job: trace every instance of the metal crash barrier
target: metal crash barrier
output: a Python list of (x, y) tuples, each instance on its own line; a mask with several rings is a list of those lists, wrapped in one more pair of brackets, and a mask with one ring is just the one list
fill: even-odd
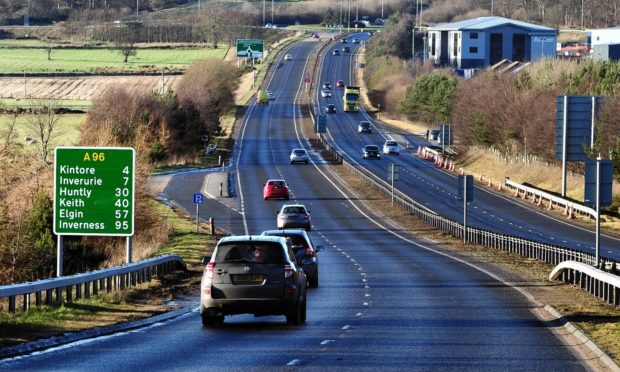
[(0, 303), (7, 303), (8, 311), (15, 312), (18, 306), (27, 311), (31, 306), (33, 294), (34, 296), (34, 304), (38, 307), (43, 304), (50, 305), (66, 302), (71, 302), (75, 299), (88, 298), (92, 295), (96, 295), (100, 292), (109, 292), (126, 289), (149, 281), (154, 277), (159, 277), (180, 269), (186, 270), (186, 264), (181, 258), (175, 255), (165, 255), (121, 266), (68, 276), (10, 285), (0, 287)]

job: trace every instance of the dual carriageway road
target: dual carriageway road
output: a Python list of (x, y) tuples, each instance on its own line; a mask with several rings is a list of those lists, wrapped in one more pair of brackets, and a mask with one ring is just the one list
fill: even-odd
[[(304, 326), (287, 326), (283, 317), (255, 318), (249, 315), (227, 317), (223, 326), (213, 329), (203, 328), (197, 311), (150, 327), (85, 341), (2, 363), (0, 369), (23, 370), (211, 370), (248, 370), (294, 368), (373, 370), (444, 370), (449, 369), (526, 370), (589, 369), (587, 359), (575, 344), (558, 335), (563, 327), (540, 319), (540, 307), (514, 288), (486, 272), (438, 250), (426, 241), (383, 219), (348, 190), (317, 153), (311, 152), (311, 165), (289, 165), (288, 156), (293, 147), (309, 147), (299, 121), (299, 100), (303, 90), (302, 78), (308, 55), (318, 46), (317, 40), (306, 40), (293, 45), (287, 52), (293, 55), (293, 61), (279, 60), (268, 88), (276, 93), (276, 100), (265, 106), (250, 106), (241, 126), (231, 166), (236, 170), (235, 185), (237, 198), (223, 201), (210, 200), (207, 204), (208, 214), (218, 221), (225, 220), (232, 234), (256, 234), (275, 227), (276, 212), (285, 201), (262, 200), (262, 184), (269, 178), (284, 178), (292, 189), (291, 201), (305, 204), (311, 212), (313, 224), (312, 239), (326, 248), (320, 255), (320, 287), (308, 291), (308, 320)], [(329, 119), (330, 136), (357, 162), (362, 143), (379, 141), (375, 134), (361, 138), (352, 130), (363, 114), (342, 114), (342, 96), (335, 94), (331, 101), (338, 104), (339, 112)], [(172, 175), (164, 193), (189, 211), (193, 210), (191, 194), (200, 190), (207, 172), (195, 171)], [(341, 79), (349, 74), (350, 56), (344, 55), (338, 60), (326, 58), (321, 71), (321, 82)], [(448, 177), (435, 181), (436, 171), (404, 153), (397, 160), (402, 167), (410, 166), (432, 182), (447, 184), (453, 181)], [(387, 163), (382, 160), (367, 165), (381, 172)], [(427, 191), (423, 196), (436, 198), (437, 192)], [(195, 293), (195, 307), (200, 296)]]

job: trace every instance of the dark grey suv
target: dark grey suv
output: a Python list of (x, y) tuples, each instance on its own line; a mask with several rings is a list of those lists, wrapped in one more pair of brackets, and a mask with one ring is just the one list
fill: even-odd
[(301, 267), (297, 262), (290, 241), (283, 237), (261, 236), (233, 236), (223, 238), (218, 242), (212, 257), (207, 257), (203, 260), (206, 264), (201, 283), (200, 315), (204, 326), (215, 326), (224, 321), (224, 317), (228, 315), (249, 313), (256, 316), (285, 315), (287, 323), (298, 325), (306, 321), (306, 287), (307, 279)]
[(323, 251), (323, 246), (319, 245), (315, 246), (306, 231), (299, 229), (285, 229), (283, 230), (271, 230), (265, 231), (260, 235), (277, 236), (281, 236), (290, 239), (294, 253), (298, 262), (301, 262), (301, 265), (308, 279), (310, 287), (315, 288), (319, 286), (319, 267), (318, 252)]

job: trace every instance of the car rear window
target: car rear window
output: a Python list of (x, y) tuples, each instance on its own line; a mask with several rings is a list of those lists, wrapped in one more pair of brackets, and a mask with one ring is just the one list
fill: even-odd
[(302, 207), (286, 207), (285, 209), (284, 207), (283, 213), (294, 214), (305, 213), (305, 209)]
[(282, 264), (284, 261), (281, 244), (272, 242), (233, 242), (218, 245), (217, 254), (214, 261), (217, 263), (230, 263), (234, 262), (255, 263), (278, 264)]
[(285, 186), (285, 183), (282, 181), (271, 181), (270, 180), (269, 185), (280, 186)]
[(366, 149), (368, 151), (378, 151), (378, 147), (376, 146), (367, 146)]
[(305, 150), (294, 150), (294, 154), (297, 155), (303, 155), (305, 154)]
[(397, 144), (397, 142), (393, 141), (387, 141), (386, 144), (388, 146), (396, 146)]

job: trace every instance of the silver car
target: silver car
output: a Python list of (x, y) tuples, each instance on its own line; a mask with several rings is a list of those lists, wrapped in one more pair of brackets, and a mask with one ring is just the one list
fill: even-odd
[(281, 208), (277, 215), (277, 229), (294, 228), (302, 228), (307, 231), (311, 231), (311, 220), (309, 212), (304, 205), (300, 204), (284, 204)]
[(303, 163), (308, 164), (309, 162), (309, 158), (308, 154), (306, 150), (302, 148), (296, 148), (291, 151), (290, 156), (290, 164), (299, 163)]
[(324, 90), (321, 90), (321, 97), (326, 98), (332, 97), (332, 93), (331, 90), (326, 89), (322, 89)]
[(233, 236), (220, 239), (211, 257), (205, 257), (202, 262), (206, 265), (201, 282), (200, 299), (200, 314), (204, 326), (216, 326), (224, 321), (224, 317), (228, 315), (249, 313), (256, 316), (277, 315), (285, 315), (288, 323), (298, 325), (306, 321), (306, 296), (307, 278), (300, 264), (297, 260), (290, 241), (283, 237), (254, 235), (256, 236)]

